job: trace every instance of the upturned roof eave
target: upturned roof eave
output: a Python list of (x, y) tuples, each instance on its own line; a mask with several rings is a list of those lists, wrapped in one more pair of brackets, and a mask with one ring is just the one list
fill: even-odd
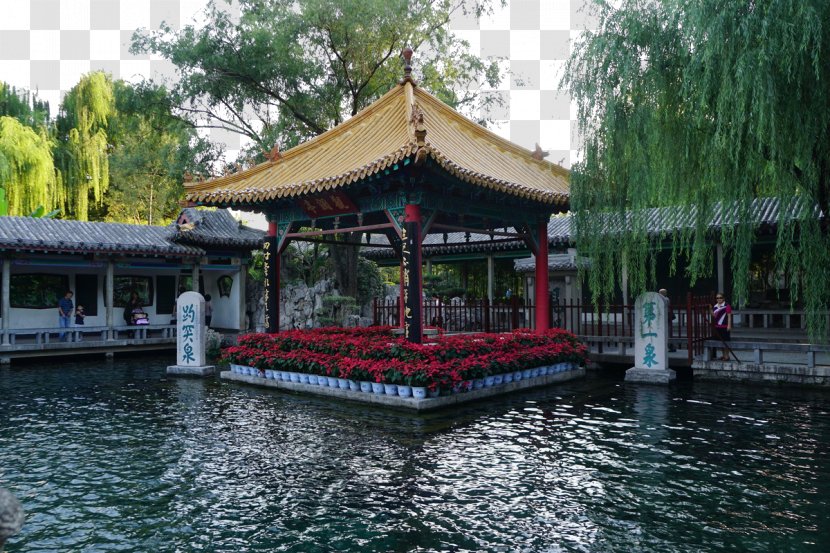
[[(289, 150), (278, 159), (266, 162), (232, 175), (217, 178), (207, 182), (186, 184), (186, 199), (190, 202), (207, 206), (247, 205), (276, 201), (286, 198), (297, 198), (349, 186), (363, 180), (416, 153), (419, 148), (425, 148), (430, 158), (449, 173), (463, 181), (511, 195), (559, 207), (567, 206), (569, 198), (568, 188), (569, 171), (549, 162), (533, 158), (530, 152), (502, 138), (459, 114), (428, 93), (405, 80), (374, 103), (347, 121), (312, 139)], [(273, 182), (266, 186), (239, 186), (247, 181), (267, 181), (266, 171), (275, 170), (280, 163), (287, 163), (307, 155), (313, 155), (315, 151), (367, 121), (371, 125), (374, 114), (387, 107), (395, 109), (394, 117), (402, 117), (406, 124), (406, 136), (400, 136), (402, 144), (392, 151), (380, 152), (374, 160), (325, 177), (291, 182)], [(419, 142), (416, 136), (413, 119), (416, 106), (419, 101), (429, 106), (432, 114), (438, 114), (449, 121), (450, 126), (460, 129), (459, 134), (471, 140), (479, 140), (520, 160), (540, 177), (538, 171), (550, 172), (550, 189), (511, 181), (479, 171), (455, 160), (445, 153), (430, 139), (428, 121), (426, 141)], [(388, 103), (400, 101), (404, 109), (398, 111), (396, 106)], [(398, 95), (404, 95), (404, 102), (398, 99)], [(566, 190), (554, 190), (557, 186)]]

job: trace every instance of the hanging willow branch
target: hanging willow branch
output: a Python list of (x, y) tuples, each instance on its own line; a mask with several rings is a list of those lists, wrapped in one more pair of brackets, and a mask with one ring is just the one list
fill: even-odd
[[(685, 255), (690, 281), (711, 273), (713, 243), (720, 240), (731, 259), (736, 304), (747, 301), (751, 247), (758, 238), (751, 214), (752, 201), (760, 196), (780, 199), (777, 242), (777, 269), (802, 278), (791, 278), (790, 300), (805, 302), (808, 329), (814, 338), (827, 335), (825, 311), (830, 300), (830, 243), (817, 208), (828, 214), (830, 102), (830, 67), (825, 58), (830, 46), (830, 4), (824, 0), (653, 2), (627, 0), (611, 3), (593, 0), (599, 23), (596, 32), (586, 32), (576, 44), (563, 83), (577, 103), (580, 129), (584, 139), (584, 155), (572, 174), (572, 206), (576, 213), (577, 248), (592, 260), (588, 279), (596, 300), (609, 296), (624, 264), (634, 293), (654, 287), (655, 252), (663, 236), (647, 234), (646, 210), (656, 206), (673, 206), (675, 215), (685, 221), (673, 238), (673, 264)], [(725, 222), (717, 236), (706, 236), (711, 222), (722, 216)], [(623, 223), (615, 233), (607, 233), (608, 218)]]
[(3, 115), (0, 119), (0, 184), (4, 190), (10, 215), (27, 215), (39, 206), (54, 207), (54, 199), (50, 193), (56, 184), (50, 142), (44, 134), (39, 134), (29, 127), (22, 124), (14, 118)]

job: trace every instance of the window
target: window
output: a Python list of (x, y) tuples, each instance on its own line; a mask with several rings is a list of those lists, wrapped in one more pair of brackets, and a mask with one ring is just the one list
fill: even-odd
[(11, 307), (17, 308), (40, 309), (57, 308), (58, 300), (64, 297), (65, 293), (69, 288), (69, 275), (47, 274), (13, 274), (10, 280), (10, 301)]
[(148, 306), (153, 305), (153, 281), (151, 276), (129, 276), (119, 275), (114, 277), (114, 283), (113, 302), (115, 307), (125, 307), (133, 291), (137, 293), (142, 306)]

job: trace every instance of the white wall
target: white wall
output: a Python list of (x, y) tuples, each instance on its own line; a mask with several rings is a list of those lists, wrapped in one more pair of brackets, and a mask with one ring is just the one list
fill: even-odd
[[(99, 290), (97, 296), (97, 309), (98, 315), (94, 317), (87, 317), (84, 323), (88, 326), (105, 326), (105, 314), (102, 288), (105, 275), (105, 269), (90, 267), (69, 268), (65, 267), (52, 267), (32, 265), (28, 266), (17, 266), (13, 264), (11, 268), (11, 276), (30, 273), (68, 275), (69, 279), (69, 290), (75, 291), (75, 275), (79, 273), (84, 274), (98, 274)], [(57, 305), (46, 309), (31, 309), (11, 307), (10, 312), (10, 328), (47, 328), (59, 326), (59, 318)], [(73, 303), (77, 306), (77, 299), (73, 296)]]
[[(206, 294), (212, 295), (213, 313), (212, 326), (218, 328), (239, 329), (240, 323), (241, 287), (239, 283), (240, 269), (234, 268), (225, 270), (204, 270), (202, 274)], [(97, 315), (85, 317), (85, 326), (106, 326), (106, 311), (104, 295), (104, 289), (106, 277), (106, 266), (100, 267), (58, 267), (36, 264), (37, 260), (33, 260), (31, 265), (11, 265), (11, 276), (34, 273), (68, 275), (69, 289), (76, 293), (75, 278), (76, 274), (96, 274), (98, 278), (98, 291), (96, 295)], [(140, 268), (118, 267), (116, 262), (115, 276), (148, 276), (153, 278), (153, 304), (144, 307), (151, 324), (169, 324), (173, 314), (157, 314), (158, 298), (158, 288), (155, 276), (176, 276), (192, 274), (189, 265), (182, 267), (173, 266), (169, 268)], [(9, 329), (35, 328), (57, 328), (59, 324), (58, 310), (57, 305), (44, 309), (11, 308)], [(223, 275), (230, 276), (233, 280), (229, 297), (220, 297), (217, 281)], [(116, 306), (113, 310), (113, 324), (117, 327), (126, 326), (123, 317), (124, 308)], [(77, 293), (72, 302), (77, 306)], [(87, 312), (91, 306), (84, 304)]]
[[(240, 329), (240, 307), (241, 301), (240, 294), (241, 288), (239, 280), (243, 274), (238, 270), (204, 270), (203, 275), (205, 294), (210, 294), (212, 298), (213, 314), (211, 325), (212, 328)], [(223, 276), (230, 276), (233, 280), (230, 292), (230, 296), (220, 297), (218, 285), (218, 279)]]

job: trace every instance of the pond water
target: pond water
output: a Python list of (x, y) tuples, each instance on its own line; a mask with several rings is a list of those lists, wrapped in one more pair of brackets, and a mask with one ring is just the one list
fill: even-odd
[(829, 551), (830, 545), (830, 394), (817, 391), (686, 382), (669, 388), (624, 385), (619, 377), (598, 377), (428, 415), (415, 415), (208, 380), (165, 379), (166, 359), (140, 358), (125, 362), (52, 363), (0, 370), (0, 486), (9, 488), (23, 503), (28, 514), (23, 533), (7, 543), (7, 552), (174, 551), (623, 551)]

